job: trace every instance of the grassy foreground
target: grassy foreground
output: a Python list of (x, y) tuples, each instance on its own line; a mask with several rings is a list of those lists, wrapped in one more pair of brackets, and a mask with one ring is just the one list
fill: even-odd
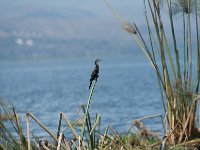
[[(71, 122), (70, 121), (65, 114), (61, 112), (59, 117), (57, 130), (57, 134), (53, 133), (46, 127), (31, 113), (26, 112), (27, 134), (23, 132), (21, 127), (19, 118), (16, 111), (15, 107), (10, 103), (9, 107), (1, 97), (0, 99), (0, 103), (4, 113), (1, 114), (0, 126), (1, 130), (0, 135), (0, 149), (5, 150), (70, 150), (75, 149), (80, 150), (95, 150), (93, 149), (104, 150), (110, 149), (117, 150), (146, 150), (150, 149), (159, 150), (160, 146), (163, 141), (160, 139), (159, 135), (151, 131), (144, 127), (142, 120), (147, 119), (154, 117), (160, 116), (162, 115), (154, 115), (142, 118), (135, 120), (131, 126), (124, 135), (120, 134), (113, 129), (111, 125), (108, 125), (103, 133), (100, 124), (101, 126), (101, 117), (98, 113), (93, 121), (90, 115), (89, 108), (96, 81), (95, 81), (89, 94), (88, 101), (86, 106), (81, 106), (80, 111), (82, 111), (82, 116), (75, 121)], [(30, 136), (31, 131), (30, 118), (43, 129), (51, 138), (46, 139), (40, 138), (35, 135)], [(170, 148), (176, 150), (180, 149), (185, 149), (186, 144), (185, 142), (184, 147), (181, 145), (172, 147)], [(189, 145), (188, 149), (192, 149), (198, 145), (195, 141)], [(136, 127), (137, 130), (132, 131), (133, 127)], [(65, 124), (66, 128), (62, 129)], [(167, 147), (162, 148), (166, 149)]]
[[(71, 123), (65, 114), (61, 112), (59, 117), (57, 130), (57, 134), (53, 133), (46, 127), (31, 113), (26, 112), (27, 134), (23, 133), (20, 123), (19, 118), (15, 109), (11, 103), (9, 107), (1, 97), (0, 102), (4, 112), (1, 116), (0, 127), (1, 127), (0, 138), (0, 149), (7, 150), (29, 150), (33, 149), (38, 150), (44, 149), (47, 150), (51, 149), (62, 150), (69, 150), (73, 149), (84, 150), (91, 149), (89, 150), (100, 149), (138, 149), (159, 149), (160, 142), (159, 135), (155, 134), (143, 126), (141, 120), (136, 120), (132, 126), (128, 129), (127, 134), (121, 135), (113, 129), (111, 125), (108, 125), (103, 133), (100, 124), (101, 126), (101, 117), (98, 113), (93, 121), (89, 112), (89, 108), (96, 81), (95, 81), (89, 94), (88, 101), (86, 106), (81, 106), (80, 111), (82, 111), (82, 116), (75, 121)], [(39, 137), (30, 134), (31, 130), (30, 119), (31, 119), (43, 129), (50, 136), (49, 140), (40, 139)], [(133, 132), (130, 130), (135, 126), (138, 129)], [(66, 128), (62, 129), (65, 124)]]

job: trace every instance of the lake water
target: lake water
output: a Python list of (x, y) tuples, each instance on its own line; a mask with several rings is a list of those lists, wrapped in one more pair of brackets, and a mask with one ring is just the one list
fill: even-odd
[[(76, 60), (72, 61), (64, 60), (29, 61), (1, 62), (0, 65), (0, 94), (6, 102), (10, 99), (14, 104), (20, 117), (21, 124), (25, 133), (26, 131), (25, 112), (32, 112), (37, 118), (55, 134), (58, 126), (59, 113), (64, 112), (69, 117), (71, 121), (76, 119), (78, 117), (75, 113), (81, 104), (87, 104), (87, 100), (89, 92), (88, 89), (90, 75), (94, 67), (93, 59), (87, 60)], [(96, 85), (91, 102), (90, 109), (91, 115), (95, 118), (95, 113), (99, 113), (102, 118), (102, 126), (104, 129), (106, 125), (111, 125), (119, 132), (124, 134), (134, 119), (163, 112), (163, 109), (157, 80), (153, 70), (145, 58), (138, 60), (122, 58), (110, 59), (104, 58), (100, 65), (100, 76)], [(145, 124), (153, 130), (162, 130), (160, 118), (156, 118), (152, 120), (150, 119), (145, 121)], [(37, 124), (32, 121), (31, 124), (31, 131), (38, 136), (45, 136), (46, 134)]]

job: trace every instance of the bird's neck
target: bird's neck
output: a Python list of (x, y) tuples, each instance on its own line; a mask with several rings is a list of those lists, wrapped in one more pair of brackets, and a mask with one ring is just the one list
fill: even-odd
[(99, 66), (97, 62), (94, 63), (96, 64), (94, 65)]

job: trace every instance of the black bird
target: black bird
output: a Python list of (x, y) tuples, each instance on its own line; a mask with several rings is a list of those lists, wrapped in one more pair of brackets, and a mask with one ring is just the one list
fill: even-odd
[(100, 59), (96, 59), (95, 62), (95, 67), (91, 75), (89, 88), (90, 90), (92, 83), (93, 80), (97, 80), (99, 76), (98, 74), (99, 72), (99, 67), (98, 62), (102, 61)]

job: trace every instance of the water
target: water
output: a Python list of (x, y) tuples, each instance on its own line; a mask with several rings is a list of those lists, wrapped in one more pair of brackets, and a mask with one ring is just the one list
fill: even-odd
[[(71, 120), (75, 120), (78, 117), (75, 113), (81, 104), (87, 104), (89, 78), (94, 66), (93, 60), (81, 60), (77, 61), (57, 60), (47, 60), (49, 61), (4, 62), (0, 63), (0, 93), (5, 101), (12, 100), (20, 117), (21, 124), (25, 132), (26, 125), (25, 118), (25, 112), (31, 112), (46, 126), (54, 133), (56, 134), (58, 123), (59, 113), (64, 112)], [(96, 112), (102, 116), (102, 127), (104, 128), (108, 125), (112, 125), (118, 132), (123, 133), (128, 129), (134, 119), (163, 112), (159, 89), (156, 77), (150, 65), (143, 59), (140, 62), (133, 59), (114, 59), (112, 60), (104, 59), (100, 65), (100, 75), (91, 101), (90, 112), (94, 118)], [(151, 120), (146, 120), (145, 124), (153, 130), (162, 130), (160, 119), (158, 118)], [(32, 121), (31, 124), (31, 131), (38, 136), (45, 136), (46, 134), (37, 124)]]

